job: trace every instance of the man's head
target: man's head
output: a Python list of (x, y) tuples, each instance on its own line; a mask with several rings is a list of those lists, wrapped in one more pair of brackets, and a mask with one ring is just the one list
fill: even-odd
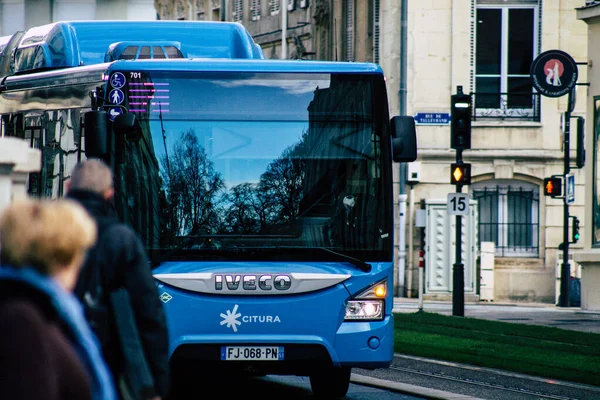
[(113, 178), (112, 172), (105, 162), (99, 159), (88, 159), (78, 163), (74, 168), (71, 174), (71, 178), (67, 183), (67, 190), (69, 191), (78, 189), (91, 191), (100, 195), (107, 200), (111, 199), (114, 193)]

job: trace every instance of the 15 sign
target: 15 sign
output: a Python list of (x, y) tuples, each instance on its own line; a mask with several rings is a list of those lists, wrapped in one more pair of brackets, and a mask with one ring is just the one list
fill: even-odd
[(469, 211), (469, 197), (468, 193), (449, 193), (447, 200), (447, 211), (449, 215), (468, 215)]

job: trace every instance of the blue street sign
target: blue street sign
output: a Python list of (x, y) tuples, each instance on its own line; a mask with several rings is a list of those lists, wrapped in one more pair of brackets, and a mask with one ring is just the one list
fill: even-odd
[(575, 179), (574, 174), (571, 173), (566, 175), (566, 194), (567, 204), (573, 204), (575, 201)]
[(446, 125), (450, 123), (450, 113), (416, 113), (414, 117), (415, 124), (420, 125)]

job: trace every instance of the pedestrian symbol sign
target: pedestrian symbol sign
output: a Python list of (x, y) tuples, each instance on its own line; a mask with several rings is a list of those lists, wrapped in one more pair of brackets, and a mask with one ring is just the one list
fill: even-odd
[(566, 176), (566, 201), (568, 205), (574, 204), (575, 200), (575, 179), (574, 174), (571, 173)]

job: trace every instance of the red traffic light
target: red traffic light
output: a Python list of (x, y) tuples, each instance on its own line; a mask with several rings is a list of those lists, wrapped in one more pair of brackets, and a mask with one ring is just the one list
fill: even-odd
[(562, 177), (551, 177), (549, 178), (544, 178), (544, 196), (558, 197), (562, 195)]

